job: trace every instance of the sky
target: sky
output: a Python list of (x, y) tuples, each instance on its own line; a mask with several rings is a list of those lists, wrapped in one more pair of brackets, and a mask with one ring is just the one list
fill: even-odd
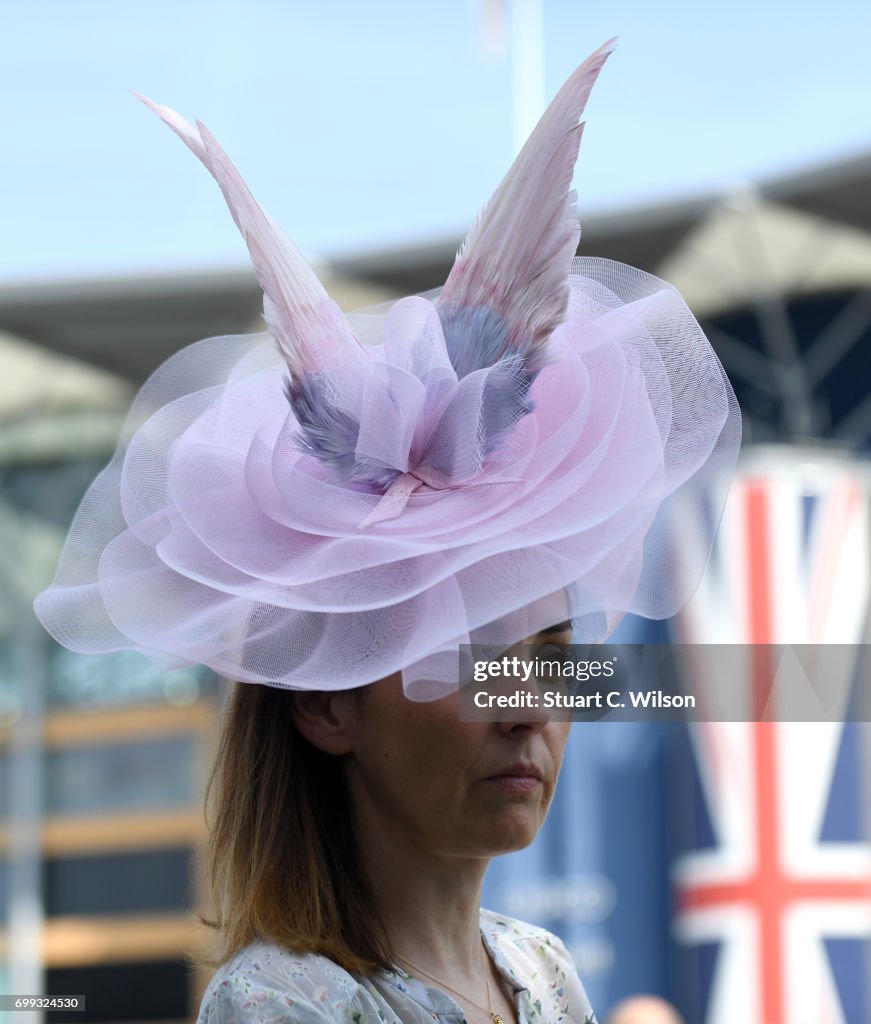
[[(35, 0), (3, 0), (0, 33), (6, 44), (0, 74), (5, 141), (0, 166), (0, 287), (14, 282), (246, 265), (246, 252), (216, 187), (200, 164), (162, 124), (130, 95), (131, 88), (206, 124), (238, 165), (259, 201), (304, 250), (327, 259), (461, 236), (513, 160), (512, 46), (488, 50), (482, 29), (483, 0), (445, 0), (432, 4), (379, 0), (307, 3), (290, 0)], [(591, 97), (576, 178), (581, 217), (730, 187), (871, 150), (871, 65), (867, 55), (871, 6), (863, 0), (734, 0), (730, 2), (542, 0), (544, 92), (548, 100), (587, 54), (613, 35), (621, 38)]]

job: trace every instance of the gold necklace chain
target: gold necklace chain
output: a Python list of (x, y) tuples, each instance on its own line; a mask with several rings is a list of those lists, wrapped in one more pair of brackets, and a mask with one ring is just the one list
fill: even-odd
[(396, 958), (437, 984), (489, 1015), (493, 1024), (505, 1024), (504, 1018), (497, 1012), (493, 1010), (488, 968), (486, 962), (486, 952), (482, 938), (482, 954), (485, 958), (484, 963), (484, 976), (489, 1008), (485, 1008), (467, 995), (460, 992), (448, 985), (442, 980), (437, 978), (409, 960), (397, 954)]

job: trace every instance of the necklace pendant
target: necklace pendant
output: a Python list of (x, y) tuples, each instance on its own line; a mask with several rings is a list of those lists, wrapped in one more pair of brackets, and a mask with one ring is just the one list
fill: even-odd
[(493, 1024), (504, 1024), (504, 1021), (501, 1015), (497, 1013), (491, 1013)]

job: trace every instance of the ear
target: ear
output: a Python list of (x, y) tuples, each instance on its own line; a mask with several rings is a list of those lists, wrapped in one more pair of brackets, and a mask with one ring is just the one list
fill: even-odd
[(292, 714), (294, 723), (299, 733), (315, 747), (325, 753), (338, 756), (349, 753), (352, 748), (350, 736), (346, 726), (348, 720), (347, 709), (349, 698), (347, 691), (296, 691), (293, 695)]

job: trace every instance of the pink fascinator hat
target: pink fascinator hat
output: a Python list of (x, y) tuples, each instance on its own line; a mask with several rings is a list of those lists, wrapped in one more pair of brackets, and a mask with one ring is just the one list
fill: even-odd
[[(588, 95), (612, 47), (607, 43), (569, 77), (471, 229), (441, 291), (399, 300), (385, 310), (346, 315), (335, 305), (298, 251), (263, 211), (212, 134), (162, 106), (143, 101), (177, 134), (216, 180), (250, 252), (263, 293), (267, 336), (210, 338), (180, 351), (152, 374), (135, 401), (117, 452), (90, 488), (71, 527), (54, 582), (36, 600), (36, 613), (57, 641), (80, 653), (136, 649), (170, 666), (199, 662), (237, 680), (294, 688), (339, 689), (358, 686), (401, 671), (408, 697), (432, 699), (457, 686), (459, 644), (510, 645), (556, 622), (572, 619), (578, 639), (601, 642), (628, 611), (657, 619), (671, 615), (689, 598), (706, 563), (740, 441), (740, 417), (732, 388), (699, 325), (675, 289), (646, 273), (604, 259), (574, 258), (580, 235), (571, 183)], [(677, 550), (668, 530), (676, 504), (696, 506), (698, 526)]]

